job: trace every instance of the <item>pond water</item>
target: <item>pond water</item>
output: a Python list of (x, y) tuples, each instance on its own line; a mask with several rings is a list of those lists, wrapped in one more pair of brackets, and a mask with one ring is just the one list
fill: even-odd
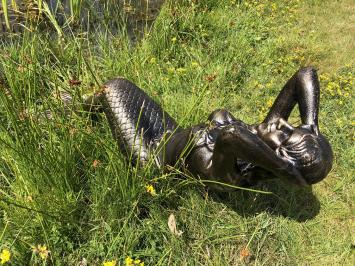
[[(159, 13), (165, 0), (89, 0), (85, 1), (65, 0), (47, 0), (46, 2), (52, 14), (54, 14), (59, 25), (63, 25), (67, 22), (71, 22), (72, 27), (79, 25), (85, 28), (93, 28), (98, 29), (103, 25), (102, 21), (109, 22), (105, 25), (111, 24), (109, 20), (116, 21), (119, 16), (125, 22), (130, 39), (134, 42), (140, 39), (146, 30), (149, 30)], [(4, 36), (8, 33), (17, 33), (21, 32), (25, 29), (24, 25), (28, 25), (29, 20), (35, 20), (38, 15), (38, 1), (24, 0), (7, 0), (8, 25), (6, 22), (4, 8), (0, 1), (0, 35)], [(119, 27), (115, 24), (109, 29), (115, 33), (120, 31)], [(75, 17), (75, 23), (72, 22)]]

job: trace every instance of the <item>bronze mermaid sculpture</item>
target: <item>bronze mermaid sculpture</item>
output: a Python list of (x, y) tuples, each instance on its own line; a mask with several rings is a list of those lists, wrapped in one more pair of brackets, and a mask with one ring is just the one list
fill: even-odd
[[(320, 94), (319, 80), (315, 69), (308, 67), (296, 72), (282, 89), (262, 123), (253, 125), (249, 125), (235, 118), (231, 113), (224, 109), (217, 109), (209, 115), (207, 122), (187, 128), (181, 128), (170, 115), (166, 112), (142, 90), (128, 80), (121, 78), (111, 80), (106, 83), (103, 90), (90, 99), (91, 103), (99, 103), (106, 115), (114, 137), (118, 142), (122, 151), (126, 153), (127, 157), (135, 163), (144, 164), (153, 161), (159, 167), (170, 166), (183, 168), (194, 175), (204, 179), (225, 183), (236, 186), (248, 186), (256, 184), (261, 180), (273, 178), (280, 178), (299, 185), (312, 185), (324, 179), (331, 169), (333, 157), (331, 146), (327, 140), (320, 132), (318, 125), (318, 118)], [(287, 122), (290, 113), (298, 103), (302, 124), (295, 128)]]

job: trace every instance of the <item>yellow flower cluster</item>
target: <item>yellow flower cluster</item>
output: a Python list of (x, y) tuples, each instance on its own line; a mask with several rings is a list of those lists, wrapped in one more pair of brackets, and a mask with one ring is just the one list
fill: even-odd
[(273, 104), (274, 100), (274, 98), (270, 98), (265, 102), (267, 103), (257, 101), (256, 103), (258, 107), (258, 114), (259, 114), (258, 118), (260, 122), (263, 120)]
[[(271, 62), (271, 60), (270, 60), (262, 66), (270, 67), (271, 66), (276, 69), (277, 69), (279, 73), (284, 73), (286, 69), (293, 68), (296, 66), (302, 65), (306, 65), (307, 61), (307, 51), (308, 50), (303, 47), (296, 46), (290, 51), (286, 54), (282, 56)], [(281, 46), (279, 47), (284, 47), (286, 40), (283, 38), (279, 38), (277, 41), (277, 45)]]
[(319, 76), (320, 78), (321, 86), (325, 95), (325, 96), (329, 96), (338, 100), (338, 104), (342, 105), (347, 100), (352, 97), (353, 89), (355, 81), (355, 76), (353, 72), (349, 71), (345, 71), (335, 75), (331, 75), (327, 73), (324, 73)]
[(0, 254), (0, 261), (1, 265), (2, 265), (10, 261), (11, 256), (11, 252), (7, 249), (6, 248), (2, 250)]
[(184, 66), (179, 66), (181, 67), (174, 66), (172, 62), (168, 61), (170, 62), (167, 62), (167, 66), (165, 68), (168, 75), (165, 77), (163, 78), (167, 80), (169, 79), (169, 75), (171, 77), (185, 76), (190, 73), (191, 73), (197, 69), (201, 69), (200, 63), (195, 61), (192, 61), (189, 65), (187, 64)]
[[(139, 259), (134, 259), (129, 256), (125, 258), (124, 263), (125, 266), (133, 266), (135, 265), (140, 266), (144, 266), (144, 262)], [(104, 266), (115, 266), (117, 265), (117, 261), (115, 260), (110, 260), (112, 261), (107, 261), (102, 264)]]
[[(37, 245), (37, 247), (33, 246), (32, 245), (32, 250), (34, 253), (39, 255), (42, 260), (46, 260), (50, 252), (45, 245)], [(0, 254), (0, 264), (2, 265), (10, 261), (11, 256), (11, 252), (7, 249), (6, 248), (2, 250)]]
[(266, 104), (269, 109), (273, 104), (273, 100), (271, 99), (269, 99)]
[(113, 261), (108, 261), (103, 263), (103, 266), (116, 266), (116, 260), (111, 260)]
[(168, 73), (171, 74), (175, 74), (179, 75), (180, 73), (180, 75), (186, 73), (187, 71), (187, 69), (182, 67), (174, 68), (176, 67), (171, 67), (167, 68)]
[(138, 265), (139, 266), (144, 266), (144, 262), (139, 259), (132, 259), (132, 258), (128, 256), (125, 260), (125, 265), (128, 266)]
[[(299, 1), (297, 0), (281, 2), (275, 2), (271, 0), (259, 1), (261, 0), (250, 0), (248, 1), (244, 1), (243, 4), (248, 10), (251, 10), (255, 12), (256, 16), (261, 17), (267, 18), (268, 19), (272, 19), (278, 14), (282, 15), (289, 23), (295, 17), (297, 10), (298, 6), (299, 7), (298, 3)], [(232, 6), (233, 5), (233, 1), (231, 1)]]
[(46, 260), (50, 252), (47, 248), (46, 245), (39, 245), (41, 244), (37, 245), (37, 247), (33, 246), (32, 249), (32, 250), (34, 253), (39, 255), (42, 260)]

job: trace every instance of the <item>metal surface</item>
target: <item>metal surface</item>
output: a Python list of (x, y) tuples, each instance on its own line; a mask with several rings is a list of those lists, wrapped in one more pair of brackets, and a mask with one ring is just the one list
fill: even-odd
[[(208, 123), (174, 131), (177, 127), (175, 121), (156, 103), (145, 93), (132, 83), (124, 79), (115, 79), (107, 83), (104, 92), (100, 95), (103, 106), (114, 136), (121, 144), (122, 148), (128, 153), (132, 152), (134, 159), (143, 163), (158, 154), (160, 164), (178, 167), (182, 166), (195, 175), (203, 178), (240, 186), (252, 185), (261, 180), (269, 178), (280, 178), (299, 185), (310, 185), (318, 182), (327, 176), (332, 166), (333, 155), (331, 147), (327, 140), (319, 131), (318, 124), (319, 96), (320, 92), (318, 79), (315, 69), (305, 68), (297, 72), (286, 84), (275, 101), (263, 123), (256, 125), (248, 125), (237, 119), (226, 110), (220, 109), (213, 112), (208, 119)], [(292, 110), (297, 103), (299, 107), (302, 124), (295, 128), (288, 124), (287, 120)], [(164, 153), (157, 152), (157, 147), (164, 142)], [(169, 133), (169, 138), (165, 139), (165, 133)]]
[(105, 85), (105, 89), (99, 97), (108, 120), (114, 137), (119, 143), (122, 150), (129, 156), (133, 156), (132, 160), (137, 160), (142, 163), (147, 161), (153, 151), (151, 149), (157, 145), (162, 138), (165, 132), (173, 132), (177, 125), (175, 121), (155, 102), (143, 91), (129, 81), (121, 78), (110, 80)]

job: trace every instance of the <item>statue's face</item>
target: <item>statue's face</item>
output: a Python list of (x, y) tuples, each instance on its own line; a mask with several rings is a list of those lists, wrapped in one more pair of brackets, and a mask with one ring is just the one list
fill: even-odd
[(294, 143), (298, 143), (305, 134), (313, 134), (309, 130), (302, 128), (294, 128), (283, 119), (279, 119), (276, 123), (263, 123), (256, 127), (258, 136), (268, 145), (275, 150), (282, 145), (290, 145)]
[(280, 119), (273, 123), (263, 123), (257, 126), (255, 129), (258, 136), (281, 157), (289, 161), (296, 165), (306, 183), (310, 185), (319, 182), (328, 175), (332, 165), (332, 152), (331, 147), (325, 137), (320, 134), (316, 126), (312, 125), (302, 125), (295, 128), (282, 119)]

